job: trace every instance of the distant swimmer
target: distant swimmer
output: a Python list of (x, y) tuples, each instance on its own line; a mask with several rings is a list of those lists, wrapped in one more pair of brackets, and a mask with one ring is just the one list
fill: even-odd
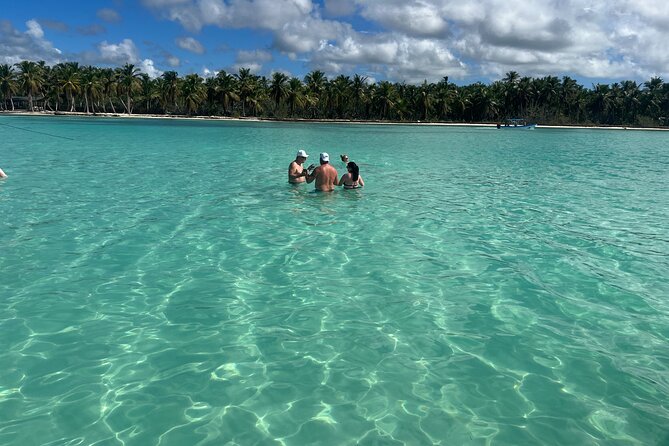
[(329, 162), (329, 154), (325, 152), (320, 154), (320, 166), (316, 167), (312, 173), (306, 175), (306, 180), (308, 184), (316, 180), (315, 189), (319, 191), (328, 192), (333, 191), (337, 185), (338, 174), (336, 169)]
[(362, 178), (359, 174), (359, 167), (353, 162), (349, 162), (347, 165), (347, 173), (342, 176), (338, 183), (338, 186), (343, 186), (344, 189), (356, 189), (364, 186), (364, 182)]
[(288, 173), (288, 179), (289, 183), (297, 184), (305, 182), (306, 177), (308, 174), (308, 170), (314, 167), (313, 164), (306, 169), (303, 167), (303, 163), (307, 161), (308, 155), (305, 150), (298, 150), (296, 156), (295, 160), (291, 162), (289, 166)]
[(0, 179), (4, 179), (8, 177), (0, 167)]
[(349, 163), (350, 160), (348, 155), (346, 154), (341, 154), (340, 157), (341, 160), (345, 165)]

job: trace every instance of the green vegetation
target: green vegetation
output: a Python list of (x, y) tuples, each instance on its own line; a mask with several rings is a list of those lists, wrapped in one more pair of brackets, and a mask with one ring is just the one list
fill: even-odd
[(652, 126), (669, 125), (669, 85), (657, 76), (640, 85), (633, 81), (594, 85), (592, 89), (585, 88), (569, 77), (548, 76), (540, 78), (521, 77), (517, 72), (509, 72), (504, 78), (489, 85), (479, 82), (465, 86), (457, 86), (444, 77), (440, 82), (414, 85), (384, 81), (370, 84), (365, 77), (356, 75), (352, 78), (342, 75), (329, 80), (322, 71), (311, 71), (302, 80), (276, 72), (269, 78), (255, 75), (246, 67), (233, 74), (220, 71), (215, 77), (205, 79), (196, 74), (189, 74), (182, 78), (174, 71), (166, 71), (160, 78), (152, 79), (130, 63), (116, 69), (82, 66), (75, 62), (61, 63), (51, 67), (42, 62), (23, 61), (14, 65), (0, 64), (0, 110), (13, 110), (16, 105), (27, 109), (79, 111), (89, 113), (165, 114), (233, 116), (287, 119), (332, 119), (440, 122), (497, 122), (509, 117), (523, 117), (541, 124)]

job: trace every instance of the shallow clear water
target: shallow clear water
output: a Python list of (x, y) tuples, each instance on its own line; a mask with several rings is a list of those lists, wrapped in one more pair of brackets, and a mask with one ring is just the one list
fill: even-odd
[[(0, 185), (0, 445), (348, 444), (641, 445), (669, 443), (669, 134), (662, 132), (571, 130), (499, 131), (493, 128), (381, 126), (9, 117), (0, 117), (0, 165), (10, 177)], [(312, 185), (288, 186), (285, 174), (297, 148), (306, 148), (315, 162), (319, 151), (346, 152), (361, 166), (365, 189), (314, 194)]]

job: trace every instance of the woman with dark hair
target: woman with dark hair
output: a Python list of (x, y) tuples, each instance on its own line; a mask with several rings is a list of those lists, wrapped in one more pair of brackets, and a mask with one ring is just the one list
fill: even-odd
[(359, 173), (359, 167), (353, 162), (347, 162), (347, 173), (343, 175), (339, 181), (338, 186), (342, 186), (346, 189), (355, 189), (364, 186), (364, 182), (362, 178)]

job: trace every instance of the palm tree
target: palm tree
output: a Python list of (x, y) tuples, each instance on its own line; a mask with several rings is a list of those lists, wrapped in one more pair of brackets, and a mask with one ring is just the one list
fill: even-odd
[(517, 92), (516, 105), (518, 114), (523, 117), (527, 117), (529, 110), (535, 106), (537, 95), (535, 84), (532, 78), (525, 76), (519, 80)]
[(564, 111), (569, 119), (572, 119), (574, 109), (578, 110), (577, 106), (578, 104), (578, 97), (580, 94), (580, 89), (578, 84), (575, 80), (568, 76), (563, 76), (560, 91), (560, 97), (561, 107)]
[(9, 100), (11, 104), (11, 110), (14, 110), (13, 96), (18, 90), (18, 84), (16, 80), (16, 74), (12, 66), (8, 64), (2, 64), (0, 67), (0, 92), (3, 98), (3, 110), (6, 106), (6, 101)]
[(543, 107), (543, 112), (544, 116), (549, 118), (554, 117), (559, 107), (559, 97), (561, 86), (559, 79), (554, 76), (546, 76), (536, 81), (537, 89), (539, 96), (539, 100)]
[(161, 86), (161, 101), (166, 112), (175, 112), (177, 108), (178, 93), (180, 89), (180, 80), (176, 71), (171, 71), (171, 70), (163, 73), (161, 77), (162, 81)]
[(207, 77), (204, 81), (205, 91), (206, 89), (205, 100), (205, 104), (206, 114), (210, 115), (214, 115), (218, 114), (218, 107), (219, 85), (216, 77)]
[(53, 100), (56, 112), (58, 109), (62, 90), (58, 82), (58, 71), (57, 66), (51, 67), (45, 66), (43, 68), (45, 81), (43, 85), (43, 89), (45, 101), (45, 108), (51, 110), (51, 103)]
[(150, 78), (148, 74), (144, 73), (141, 73), (141, 97), (144, 102), (145, 113), (149, 113), (153, 112), (153, 107), (154, 101), (159, 102), (161, 97), (161, 93), (158, 87), (158, 82)]
[(354, 102), (353, 106), (354, 108), (353, 113), (355, 117), (359, 117), (361, 108), (369, 103), (369, 87), (367, 83), (368, 78), (366, 76), (362, 76), (355, 74), (352, 81), (351, 86), (351, 94), (354, 98)]
[(98, 68), (91, 66), (87, 66), (82, 69), (81, 74), (81, 89), (84, 95), (86, 111), (87, 115), (89, 112), (89, 97), (91, 104), (93, 113), (95, 113), (95, 103), (100, 96), (101, 95), (102, 87), (99, 77)]
[(297, 107), (303, 107), (305, 104), (305, 97), (303, 91), (303, 85), (301, 81), (296, 77), (292, 77), (288, 82), (286, 99), (286, 103), (288, 104), (291, 116), (294, 116), (296, 106)]
[(381, 119), (386, 119), (390, 111), (394, 109), (396, 100), (398, 99), (397, 93), (393, 84), (387, 81), (381, 81), (378, 85), (377, 91), (376, 98), (381, 109)]
[(69, 105), (69, 112), (75, 112), (75, 95), (79, 93), (81, 88), (81, 71), (78, 62), (68, 62), (59, 64), (55, 67), (58, 85), (61, 91), (65, 92)]
[(470, 110), (472, 122), (473, 121), (479, 122), (498, 118), (498, 110), (497, 103), (491, 95), (489, 88), (480, 82), (478, 82), (468, 87), (471, 91), (470, 98), (471, 105)]
[(504, 86), (503, 94), (504, 96), (503, 104), (504, 114), (516, 116), (520, 112), (519, 101), (520, 103), (519, 94), (521, 90), (519, 85), (521, 80), (519, 73), (515, 71), (509, 71), (501, 81)]
[(238, 95), (242, 104), (242, 116), (246, 116), (246, 112), (245, 108), (247, 101), (253, 90), (255, 86), (256, 80), (256, 76), (252, 74), (249, 68), (240, 68), (238, 74), (235, 75), (236, 79), (237, 79)]
[(624, 123), (635, 124), (637, 120), (637, 116), (639, 108), (641, 102), (640, 98), (641, 92), (638, 85), (635, 81), (631, 81), (627, 80), (622, 82), (621, 88), (622, 90), (622, 99), (624, 114)]
[(277, 112), (280, 106), (282, 100), (286, 98), (288, 94), (288, 76), (283, 73), (277, 72), (272, 73), (272, 79), (270, 85), (270, 93), (275, 105), (275, 113)]
[(661, 77), (654, 77), (644, 83), (644, 88), (642, 96), (643, 106), (645, 113), (653, 119), (655, 120), (659, 120), (662, 102), (662, 91), (664, 83)]
[(196, 74), (189, 74), (184, 79), (181, 85), (181, 96), (184, 102), (187, 114), (190, 115), (197, 111), (206, 98), (207, 93), (203, 78)]
[(418, 90), (417, 95), (417, 105), (420, 111), (421, 115), (423, 121), (428, 121), (429, 113), (432, 107), (432, 102), (433, 96), (430, 85), (425, 80)]
[(612, 92), (610, 86), (605, 84), (598, 84), (594, 86), (591, 98), (591, 108), (595, 118), (596, 118), (599, 123), (608, 122), (608, 117), (612, 108), (614, 100), (613, 101)]
[(99, 74), (100, 90), (102, 98), (103, 110), (106, 113), (106, 101), (108, 101), (113, 113), (116, 113), (114, 105), (113, 99), (117, 97), (118, 89), (118, 77), (113, 69), (109, 68), (103, 68)]
[(116, 70), (119, 78), (119, 87), (126, 96), (126, 103), (121, 98), (121, 101), (125, 108), (127, 114), (132, 114), (132, 95), (141, 88), (141, 84), (140, 77), (141, 77), (140, 70), (133, 65), (127, 63), (122, 67)]
[(458, 88), (453, 102), (455, 110), (458, 110), (458, 116), (463, 122), (465, 119), (465, 111), (470, 107), (471, 103), (470, 98), (470, 94), (466, 88)]
[(256, 116), (260, 114), (264, 111), (264, 104), (269, 101), (268, 88), (266, 87), (266, 83), (263, 78), (261, 79), (257, 79), (252, 85), (252, 89), (249, 94), (247, 98), (248, 103), (251, 107), (252, 115)]
[(435, 102), (435, 108), (438, 114), (438, 119), (442, 120), (446, 120), (451, 112), (453, 103), (456, 95), (455, 85), (449, 83), (449, 79), (447, 75), (436, 85)]
[(350, 97), (352, 93), (352, 84), (351, 79), (347, 76), (341, 75), (336, 77), (333, 81), (328, 84), (329, 102), (331, 107), (331, 111), (335, 118), (344, 118), (344, 108), (348, 105)]
[(236, 77), (222, 70), (217, 73), (216, 79), (218, 86), (218, 96), (223, 106), (223, 113), (227, 115), (228, 109), (235, 101), (241, 100), (236, 92), (237, 90)]
[(15, 65), (20, 71), (18, 76), (19, 84), (22, 90), (27, 93), (29, 105), (29, 110), (33, 112), (33, 96), (40, 91), (44, 82), (42, 67), (37, 63), (30, 61), (21, 61)]
[(307, 74), (304, 78), (304, 83), (306, 87), (306, 92), (309, 99), (310, 107), (313, 117), (317, 116), (318, 108), (318, 104), (322, 105), (323, 99), (324, 99), (323, 94), (325, 90), (327, 82), (327, 78), (323, 71), (316, 70)]

